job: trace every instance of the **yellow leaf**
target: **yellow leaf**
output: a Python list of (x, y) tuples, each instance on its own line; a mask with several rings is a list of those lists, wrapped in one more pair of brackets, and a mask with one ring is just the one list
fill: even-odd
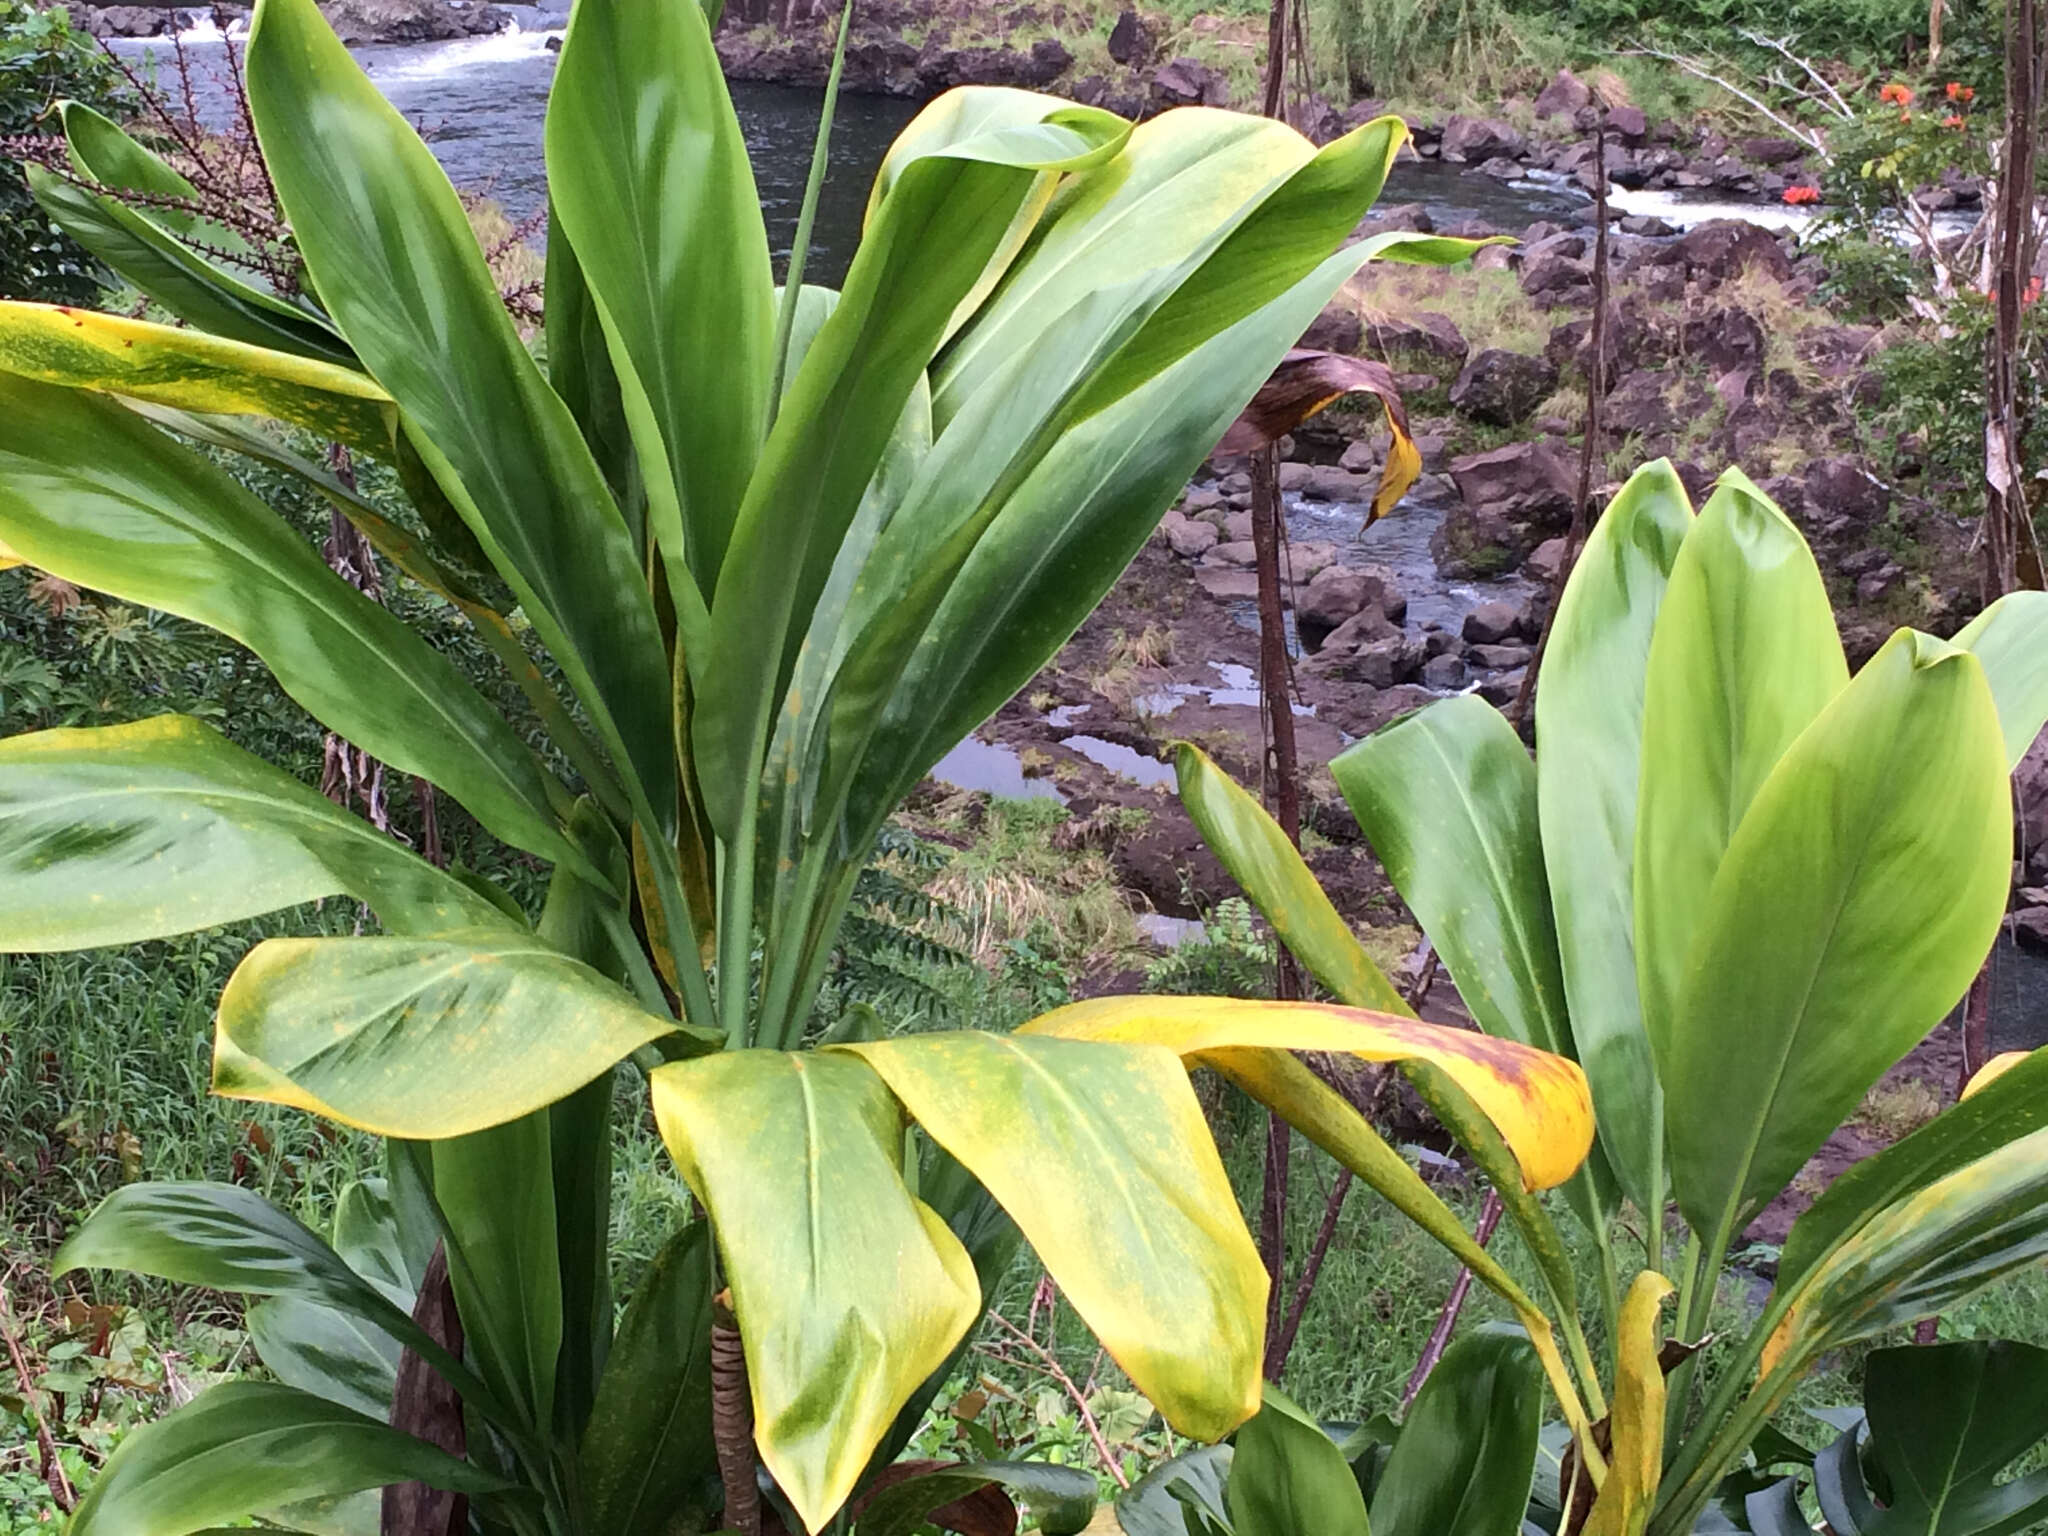
[(0, 540), (0, 570), (10, 569), (25, 564), (24, 560), (7, 545), (4, 540)]
[[(1965, 1101), (2024, 1060), (2031, 1053), (2024, 1051), (2011, 1051), (1994, 1056), (1972, 1077), (1959, 1097)], [(0, 553), (4, 553), (4, 548), (0, 548)]]
[(1283, 1003), (1163, 996), (1102, 998), (1058, 1009), (1026, 1025), (1020, 1033), (1168, 1046), (1184, 1058), (1225, 1066), (1234, 1053), (1291, 1050), (1334, 1052), (1376, 1061), (1426, 1060), (1445, 1072), (1495, 1125), (1519, 1162), (1528, 1189), (1551, 1188), (1571, 1177), (1590, 1151), (1595, 1126), (1585, 1075), (1575, 1063), (1519, 1043), (1363, 1009), (1316, 1003)]
[(1667, 1388), (1659, 1357), (1661, 1345), (1660, 1312), (1675, 1288), (1660, 1273), (1645, 1271), (1637, 1275), (1621, 1308), (1618, 1330), (1617, 1370), (1610, 1426), (1610, 1451), (1607, 1475), (1581, 1536), (1641, 1536), (1651, 1513), (1661, 1477)]

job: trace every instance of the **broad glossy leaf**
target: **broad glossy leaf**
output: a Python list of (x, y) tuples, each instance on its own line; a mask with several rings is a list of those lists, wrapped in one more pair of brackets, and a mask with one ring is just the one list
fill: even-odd
[(1095, 1475), (1083, 1469), (1038, 1461), (992, 1461), (960, 1464), (941, 1464), (896, 1482), (868, 1497), (853, 1528), (854, 1536), (912, 1536), (934, 1512), (987, 1488), (1020, 1498), (1029, 1507), (1037, 1528), (1048, 1536), (1074, 1536), (1088, 1528), (1098, 1500)]
[(408, 439), (524, 602), (529, 617), (591, 711), (607, 743), (635, 775), (662, 830), (671, 828), (675, 778), (667, 662), (633, 539), (568, 409), (548, 386), (506, 313), (459, 199), (432, 154), (354, 62), (310, 0), (261, 0), (247, 47), (250, 108), (269, 171), (320, 296), (365, 367), (404, 409)]
[(730, 839), (748, 805), (780, 691), (840, 545), (909, 394), (923, 374), (955, 307), (979, 278), (1040, 172), (1082, 169), (1113, 157), (1130, 129), (1112, 115), (1017, 91), (956, 93), (933, 104), (906, 133), (878, 176), (874, 207), (839, 301), (813, 341), (784, 398), (735, 525), (705, 653), (689, 660), (699, 700), (691, 732), (712, 825)]
[(201, 200), (197, 187), (184, 175), (97, 110), (75, 99), (60, 102), (57, 109), (72, 169), (106, 189), (139, 193), (151, 219), (166, 229), (188, 238), (199, 232), (206, 245), (245, 254), (246, 242), (228, 227), (203, 217), (196, 209)]
[(1777, 1271), (1776, 1288), (1781, 1295), (1793, 1292), (1814, 1266), (1895, 1201), (2009, 1143), (2048, 1126), (2048, 1047), (2019, 1057), (1989, 1082), (1981, 1072), (1961, 1102), (1879, 1153), (1845, 1170), (1794, 1224), (1784, 1246)]
[(46, 384), (120, 395), (192, 412), (273, 417), (376, 457), (390, 459), (395, 408), (388, 395), (369, 377), (351, 368), (185, 328), (79, 309), (15, 301), (0, 301), (0, 370)]
[(1264, 808), (1193, 743), (1179, 742), (1175, 754), (1179, 796), (1201, 836), (1292, 953), (1341, 1001), (1355, 1007), (1406, 1016), (1413, 1012), (1366, 951), (1321, 888), (1299, 852)]
[(979, 1315), (980, 1294), (969, 1257), (943, 1221), (904, 1187), (900, 1173), (904, 1121), (899, 1107), (875, 1072), (845, 1053), (740, 1050), (657, 1068), (650, 1077), (660, 1131), (685, 1179), (710, 1214), (749, 1365), (757, 1448), (801, 1519), (815, 1531), (841, 1506), (899, 1408)]
[(658, 1536), (670, 1528), (678, 1510), (696, 1510), (704, 1524), (703, 1489), (718, 1476), (711, 1420), (710, 1330), (715, 1283), (709, 1223), (697, 1220), (672, 1237), (656, 1255), (625, 1310), (580, 1448), (580, 1470), (595, 1529), (621, 1536)]
[[(658, 530), (708, 601), (767, 425), (773, 290), (766, 237), (746, 148), (701, 10), (660, 0), (578, 5), (564, 43), (546, 123), (550, 196), (604, 324), (629, 416), (641, 409), (651, 430), (636, 434), (644, 473), (666, 491), (676, 526)], [(663, 498), (650, 483), (650, 503), (659, 508)]]
[(72, 582), (195, 620), (243, 642), (271, 668), (284, 690), (322, 722), (393, 767), (426, 777), (459, 800), (497, 836), (557, 862), (583, 861), (556, 823), (551, 796), (561, 793), (526, 744), (454, 666), (389, 611), (351, 588), (281, 519), (226, 474), (111, 400), (0, 375), (0, 535), (27, 560)]
[(1185, 1513), (1190, 1500), (1220, 1522), (1226, 1520), (1225, 1491), (1235, 1452), (1229, 1444), (1200, 1446), (1155, 1466), (1118, 1499), (1115, 1508), (1117, 1526), (1128, 1536), (1188, 1536), (1190, 1528)]
[(2048, 1434), (2048, 1351), (2013, 1341), (1976, 1340), (1874, 1351), (1867, 1359), (1864, 1396), (1869, 1428), (1866, 1464), (1881, 1475), (1890, 1497), (1878, 1518), (1857, 1528), (1856, 1536), (1983, 1536), (2026, 1529), (2048, 1512), (2048, 1473), (2039, 1471), (2002, 1483), (1993, 1481)]
[(1593, 1135), (1591, 1107), (1583, 1074), (1567, 1060), (1508, 1041), (1407, 1018), (1330, 1004), (1250, 1002), (1224, 998), (1137, 996), (1100, 998), (1056, 1009), (1024, 1026), (1019, 1035), (1165, 1045), (1184, 1057), (1221, 1065), (1238, 1052), (1328, 1051), (1376, 1061), (1428, 1060), (1450, 1077), (1490, 1119), (1516, 1153), (1529, 1188), (1550, 1188), (1568, 1178), (1584, 1159)]
[(341, 892), (365, 902), (395, 931), (424, 934), (502, 921), (491, 903), (309, 788), (187, 716), (162, 716), (117, 727), (48, 730), (0, 740), (0, 946), (13, 952), (102, 947), (191, 932)]
[(1921, 634), (1899, 632), (1790, 748), (1754, 796), (1700, 908), (1699, 934), (1660, 1053), (1676, 1198), (1694, 1230), (1729, 1235), (1778, 1192), (1887, 1068), (1938, 1023), (1968, 987), (1996, 933), (2010, 873), (2010, 797), (1995, 707), (1975, 657)]
[(1621, 1307), (1616, 1350), (1616, 1376), (1609, 1425), (1611, 1440), (1607, 1476), (1584, 1527), (1586, 1536), (1640, 1536), (1649, 1519), (1662, 1475), (1667, 1393), (1661, 1354), (1660, 1310), (1675, 1291), (1671, 1283), (1655, 1271), (1642, 1271), (1632, 1283)]
[(399, 1342), (359, 1318), (339, 1310), (294, 1297), (282, 1295), (247, 1309), (246, 1320), (250, 1338), (264, 1367), (281, 1382), (379, 1421), (388, 1421), (400, 1354)]
[(1693, 520), (1687, 493), (1667, 460), (1637, 470), (1592, 530), (1568, 580), (1548, 639), (1536, 699), (1538, 805), (1544, 858), (1574, 1053), (1592, 1084), (1602, 1145), (1619, 1181), (1641, 1210), (1662, 1202), (1662, 1096), (1642, 1021), (1633, 938), (1633, 871), (1646, 678), (1652, 631), (1673, 562)]
[(388, 1136), (434, 1140), (479, 1131), (542, 1108), (602, 1073), (640, 1046), (674, 1034), (665, 1046), (715, 1049), (715, 1036), (646, 1012), (621, 986), (540, 941), (500, 926), (439, 939), (272, 939), (257, 945), (234, 972), (220, 1000), (212, 1087), (223, 1096), (286, 1104)]
[(153, 1181), (128, 1185), (110, 1195), (70, 1237), (51, 1261), (54, 1275), (76, 1268), (114, 1268), (237, 1293), (297, 1298), (363, 1319), (423, 1355), (461, 1388), (477, 1409), (503, 1421), (503, 1410), (382, 1291), (346, 1264), (324, 1240), (253, 1192), (234, 1185)]
[(297, 1501), (412, 1480), (479, 1495), (513, 1491), (513, 1484), (375, 1420), (284, 1385), (241, 1381), (218, 1385), (175, 1413), (130, 1432), (86, 1491), (67, 1529), (81, 1536), (180, 1536)]
[(1936, 1314), (2005, 1275), (2039, 1263), (2048, 1250), (2048, 1130), (2035, 1131), (1929, 1183), (1881, 1210), (1852, 1236), (1812, 1266), (1763, 1353), (1762, 1370), (1789, 1385), (1800, 1369), (1822, 1351)]
[(1225, 1497), (1232, 1524), (1245, 1536), (1369, 1536), (1366, 1504), (1348, 1461), (1321, 1425), (1272, 1386), (1266, 1386), (1262, 1409), (1238, 1431)]
[(1864, 1427), (1859, 1423), (1843, 1430), (1837, 1438), (1814, 1459), (1814, 1491), (1824, 1519), (1842, 1536), (1858, 1536), (1877, 1520), (1879, 1512), (1865, 1484), (1859, 1452)]
[(928, 1133), (980, 1179), (1017, 1223), (1069, 1300), (1136, 1385), (1183, 1434), (1219, 1439), (1254, 1411), (1267, 1281), (1183, 1068), (1173, 1052), (1155, 1046), (1079, 1040), (1036, 1029), (1007, 1037), (962, 1030), (842, 1047), (867, 1062)]
[(2000, 597), (1955, 635), (1953, 643), (1975, 654), (1984, 668), (1998, 711), (2009, 766), (2016, 767), (2048, 719), (2048, 592), (2018, 591)]
[(1529, 1501), (1539, 1443), (1543, 1401), (1542, 1365), (1525, 1334), (1492, 1327), (1462, 1338), (1441, 1357), (1407, 1415), (1371, 1499), (1373, 1536), (1503, 1536), (1518, 1529)]
[(519, 1408), (526, 1425), (544, 1435), (553, 1424), (557, 1373), (564, 1335), (563, 1297), (550, 1117), (539, 1110), (491, 1128), (428, 1143), (436, 1211), (444, 1241), (448, 1275), (464, 1331), (467, 1353), (497, 1396)]
[(1669, 1057), (1680, 990), (1689, 971), (1717, 871), (1749, 805), (1790, 744), (1846, 685), (1847, 671), (1825, 586), (1799, 531), (1739, 471), (1729, 470), (1703, 509), (1674, 561), (1652, 636), (1644, 694), (1633, 875), (1635, 952), (1643, 1022), (1667, 1090), (1673, 1068)]
[(147, 216), (115, 198), (75, 184), (39, 166), (30, 165), (25, 173), (36, 202), (59, 228), (124, 279), (178, 317), (208, 334), (346, 366), (354, 360), (349, 348), (324, 321), (223, 270)]

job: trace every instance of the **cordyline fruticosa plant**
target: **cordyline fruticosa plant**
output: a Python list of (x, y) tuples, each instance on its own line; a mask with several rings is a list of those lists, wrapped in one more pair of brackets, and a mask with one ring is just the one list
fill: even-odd
[[(809, 1020), (852, 887), (887, 815), (934, 761), (1030, 677), (1101, 596), (1187, 478), (1339, 284), (1371, 256), (1457, 260), (1469, 244), (1398, 235), (1339, 249), (1380, 188), (1404, 130), (1383, 118), (1321, 150), (1274, 122), (1191, 109), (1143, 124), (1016, 90), (961, 90), (927, 107), (884, 160), (844, 289), (777, 292), (746, 154), (702, 13), (675, 0), (584, 0), (572, 17), (545, 126), (552, 216), (543, 365), (513, 328), (446, 177), (306, 0), (261, 0), (248, 41), (247, 91), (264, 159), (306, 270), (290, 302), (208, 259), (233, 239), (178, 205), (179, 173), (102, 117), (66, 114), (77, 180), (34, 176), (55, 217), (185, 327), (23, 304), (0, 305), (0, 553), (243, 641), (326, 727), (460, 801), (489, 832), (555, 867), (537, 925), (488, 883), (433, 867), (193, 720), (168, 718), (0, 742), (0, 945), (28, 952), (150, 940), (340, 892), (373, 909), (381, 934), (259, 944), (221, 996), (213, 1084), (224, 1095), (287, 1104), (389, 1137), (388, 1175), (342, 1202), (331, 1244), (233, 1187), (131, 1185), (96, 1212), (58, 1258), (269, 1296), (251, 1322), (276, 1383), (228, 1384), (126, 1441), (75, 1514), (73, 1536), (174, 1536), (243, 1517), (373, 1527), (380, 1485), (383, 1529), (623, 1535), (758, 1524), (762, 1491), (790, 1522), (823, 1529), (902, 1447), (1022, 1234), (1130, 1377), (1184, 1433), (1218, 1438), (1257, 1408), (1265, 1279), (1183, 1066), (1210, 1063), (1383, 1181), (1414, 1175), (1286, 1046), (1433, 1062), (1455, 1104), (1514, 1148), (1516, 1189), (1569, 1178), (1593, 1134), (1579, 1069), (1544, 1053), (1345, 1008), (1117, 998), (1056, 1011), (1014, 1034), (818, 1039)], [(354, 590), (190, 441), (280, 464), (318, 485), (400, 572), (465, 612), (524, 688), (535, 720), (508, 722), (436, 651)], [(706, 1213), (662, 1253), (615, 1330), (607, 1240), (613, 1067), (644, 1070), (662, 1135)], [(249, 416), (394, 464), (419, 524), (395, 525)], [(878, 1493), (858, 1519), (881, 1536), (1004, 1469)], [(1547, 1330), (1538, 1335), (1551, 1380), (1582, 1418)], [(543, 732), (580, 787), (530, 749), (520, 727)], [(524, 633), (547, 650), (569, 698), (527, 656)]]
[[(1562, 596), (1536, 695), (1534, 759), (1504, 716), (1474, 695), (1454, 696), (1400, 719), (1335, 759), (1332, 773), (1392, 881), (1434, 942), (1476, 1021), (1489, 1035), (1577, 1058), (1591, 1082), (1599, 1144), (1563, 1192), (1600, 1251), (1600, 1302), (1615, 1349), (1605, 1468), (1586, 1460), (1536, 1515), (1560, 1531), (1685, 1536), (1718, 1497), (1735, 1511), (1761, 1484), (1741, 1459), (1771, 1416), (1828, 1351), (1925, 1317), (2048, 1253), (2048, 1050), (1993, 1060), (1954, 1108), (1839, 1178), (1790, 1230), (1762, 1316), (1698, 1364), (1717, 1281), (1734, 1243), (1886, 1072), (1947, 1015), (1980, 971), (2004, 913), (2013, 852), (2009, 773), (2048, 718), (2048, 594), (2007, 595), (1948, 641), (1903, 628), (1851, 677), (1821, 575), (1799, 531), (1740, 471), (1728, 471), (1697, 516), (1671, 465), (1660, 460), (1632, 477), (1592, 532)], [(1180, 749), (1180, 792), (1208, 842), (1330, 995), (1393, 1014), (1404, 1008), (1263, 810), (1193, 747)], [(1559, 1232), (1534, 1194), (1496, 1177), (1566, 1337), (1581, 1301)], [(1630, 1276), (1611, 1240), (1624, 1197), (1633, 1206), (1646, 1262)], [(1532, 1454), (1518, 1449), (1470, 1487), (1528, 1491)], [(1438, 1106), (1482, 1164), (1503, 1172), (1497, 1141)], [(1467, 1263), (1497, 1289), (1507, 1276), (1468, 1238)], [(1493, 1453), (1510, 1444), (1476, 1411), (1464, 1423)], [(1677, 1294), (1676, 1353), (1660, 1356), (1663, 1310)], [(1581, 1390), (1598, 1415), (1609, 1399), (1580, 1356)], [(1670, 1203), (1684, 1226), (1682, 1246), (1664, 1232)]]

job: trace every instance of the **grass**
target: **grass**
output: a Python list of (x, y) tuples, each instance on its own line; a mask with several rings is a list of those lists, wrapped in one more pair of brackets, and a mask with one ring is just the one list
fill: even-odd
[[(1475, 353), (1491, 347), (1527, 353), (1541, 352), (1554, 321), (1529, 302), (1513, 272), (1463, 267), (1427, 267), (1377, 263), (1366, 266), (1343, 290), (1342, 299), (1369, 324), (1378, 319), (1432, 312), (1449, 317)], [(1421, 365), (1436, 371), (1446, 366), (1439, 360), (1421, 359)]]

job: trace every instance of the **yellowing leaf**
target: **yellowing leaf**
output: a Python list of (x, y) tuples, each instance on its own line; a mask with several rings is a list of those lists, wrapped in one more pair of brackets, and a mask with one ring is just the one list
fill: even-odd
[(1623, 1303), (1618, 1326), (1617, 1374), (1610, 1424), (1610, 1454), (1607, 1474), (1582, 1536), (1640, 1536), (1651, 1514), (1662, 1473), (1666, 1396), (1665, 1378), (1660, 1361), (1660, 1311), (1675, 1288), (1660, 1273), (1645, 1271), (1637, 1275)]
[(1217, 447), (1220, 453), (1244, 453), (1271, 443), (1349, 393), (1369, 393), (1380, 399), (1392, 438), (1367, 524), (1391, 511), (1422, 472), (1421, 454), (1411, 435), (1407, 415), (1391, 370), (1381, 362), (1315, 349), (1291, 349)]
[(2025, 1051), (2011, 1051), (1994, 1056), (1972, 1077), (1959, 1096), (1965, 1101), (1987, 1087), (2028, 1057), (2032, 1053)]
[(0, 540), (0, 571), (22, 565), (26, 562), (2, 540)]
[(908, 1191), (900, 1177), (903, 1122), (899, 1107), (875, 1072), (850, 1054), (739, 1050), (657, 1068), (650, 1076), (658, 1127), (684, 1178), (710, 1213), (746, 1354), (759, 1454), (810, 1531), (822, 1530), (851, 1493), (874, 1448), (917, 1386), (944, 1362), (980, 1312), (980, 1291), (970, 1257), (943, 1220)]
[(1566, 1059), (1506, 1040), (1372, 1011), (1329, 1004), (1252, 1002), (1221, 998), (1113, 997), (1068, 1005), (1029, 1023), (1020, 1033), (1089, 1040), (1140, 1042), (1169, 1046), (1181, 1056), (1226, 1064), (1236, 1052), (1282, 1050), (1328, 1051), (1376, 1061), (1427, 1060), (1451, 1078), (1499, 1130), (1520, 1163), (1525, 1184), (1531, 1189), (1552, 1188), (1572, 1176), (1591, 1148), (1594, 1126), (1590, 1096), (1582, 1070)]
[(870, 1064), (935, 1140), (978, 1177), (1022, 1230), (1078, 1312), (1137, 1386), (1181, 1433), (1218, 1440), (1258, 1409), (1267, 1279), (1185, 1072), (1173, 1053), (1152, 1045), (958, 1031), (846, 1046)]

